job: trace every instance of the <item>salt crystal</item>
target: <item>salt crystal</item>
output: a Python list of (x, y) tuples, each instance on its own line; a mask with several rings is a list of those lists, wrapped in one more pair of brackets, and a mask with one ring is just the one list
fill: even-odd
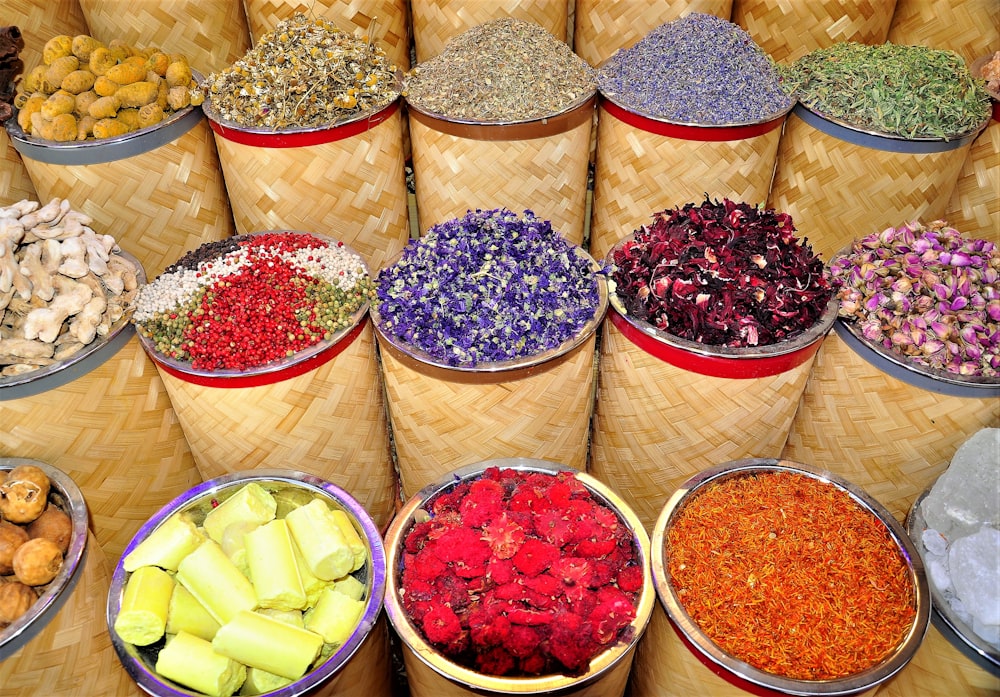
[(949, 467), (938, 479), (922, 503), (921, 510), (928, 527), (935, 529), (951, 541), (975, 533), (983, 523), (1000, 529), (1000, 428), (986, 428), (980, 430), (965, 441), (956, 451)]
[(926, 549), (931, 555), (942, 556), (947, 554), (948, 546), (948, 540), (936, 530), (929, 528), (922, 533), (922, 541)]
[(997, 581), (1000, 577), (1000, 530), (983, 525), (976, 533), (955, 540), (951, 545), (949, 551), (949, 566), (952, 582), (956, 595), (974, 618), (974, 622), (985, 625), (1000, 625), (1000, 585)]

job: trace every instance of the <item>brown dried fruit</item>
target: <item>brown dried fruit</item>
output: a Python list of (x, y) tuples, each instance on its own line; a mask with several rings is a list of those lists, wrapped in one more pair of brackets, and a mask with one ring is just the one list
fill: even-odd
[(13, 572), (12, 562), (15, 551), (24, 543), (28, 541), (29, 535), (25, 528), (6, 521), (0, 520), (0, 575), (7, 575)]
[(44, 538), (35, 538), (23, 543), (16, 551), (13, 558), (13, 566), (15, 577), (22, 583), (29, 586), (37, 586), (46, 584), (53, 580), (61, 568), (63, 561), (63, 556), (62, 552), (56, 543)]
[(8, 583), (0, 583), (0, 626), (10, 624), (26, 613), (33, 605), (38, 596), (33, 589), (21, 583), (15, 581)]
[(0, 516), (14, 523), (29, 523), (39, 516), (46, 506), (50, 487), (49, 479), (43, 470), (33, 465), (20, 465), (9, 471), (6, 481), (0, 484)]
[(40, 515), (25, 528), (28, 538), (44, 538), (52, 541), (59, 547), (63, 555), (67, 553), (72, 537), (72, 521), (66, 513), (55, 505), (49, 505)]

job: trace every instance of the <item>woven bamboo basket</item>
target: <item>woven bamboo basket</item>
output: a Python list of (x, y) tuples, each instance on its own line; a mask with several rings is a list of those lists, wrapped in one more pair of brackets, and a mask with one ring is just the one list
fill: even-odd
[(981, 55), (995, 51), (1000, 47), (1000, 6), (991, 0), (966, 0), (957, 3), (946, 0), (897, 0), (886, 40), (898, 45), (921, 45), (936, 49), (955, 51), (970, 64)]
[(107, 42), (117, 39), (138, 47), (158, 47), (170, 53), (184, 54), (194, 69), (206, 75), (223, 69), (244, 55), (252, 43), (243, 4), (235, 0), (162, 0), (156, 3), (138, 3), (131, 0), (78, 0), (92, 36), (100, 41)]
[(292, 229), (322, 231), (350, 245), (365, 258), (374, 273), (409, 240), (408, 214), (400, 104), (400, 98), (378, 112), (328, 128), (273, 131), (245, 128), (214, 116), (209, 99), (203, 106), (213, 129), (237, 231), (242, 234), (259, 230)]
[(547, 220), (572, 244), (583, 244), (586, 223), (588, 167), (596, 96), (591, 95), (556, 115), (548, 118), (511, 123), (461, 123), (408, 106), (418, 223), (421, 235), (434, 225), (463, 215), (469, 210), (505, 207), (514, 210), (532, 210), (537, 216)]
[[(415, 628), (402, 606), (399, 596), (400, 581), (398, 577), (403, 555), (402, 543), (424, 505), (435, 495), (459, 482), (478, 478), (487, 467), (510, 468), (529, 472), (554, 473), (574, 469), (545, 459), (510, 457), (475, 462), (438, 476), (413, 495), (401, 509), (385, 536), (388, 573), (385, 601), (387, 615), (400, 641), (410, 696), (415, 697), (496, 697), (503, 695), (548, 695), (552, 697), (624, 697), (637, 645), (641, 641), (655, 604), (652, 582), (647, 580), (638, 599), (632, 637), (626, 642), (614, 642), (602, 653), (592, 659), (588, 672), (578, 676), (555, 675), (516, 678), (485, 675), (451, 661), (429, 644)], [(575, 475), (594, 497), (615, 511), (624, 525), (632, 531), (636, 546), (643, 552), (644, 564), (648, 563), (648, 537), (633, 513), (614, 491), (583, 472), (575, 471)]]
[(834, 331), (820, 349), (781, 456), (823, 466), (865, 488), (902, 521), (916, 499), (946, 469), (959, 445), (981, 428), (1000, 426), (1000, 383), (977, 383), (920, 370), (910, 364), (894, 361), (861, 341), (842, 319), (837, 321)]
[(943, 218), (972, 143), (979, 131), (949, 140), (906, 140), (867, 133), (819, 115), (799, 104), (788, 117), (779, 145), (776, 168), (767, 206), (788, 212), (801, 234), (807, 238), (814, 250), (826, 259), (856, 239), (904, 220)]
[(883, 43), (888, 34), (897, 0), (858, 0), (851, 2), (840, 0), (815, 0), (804, 3), (789, 3), (782, 0), (733, 0), (732, 21), (748, 32), (762, 49), (778, 62), (791, 62), (810, 52), (842, 42), (851, 41), (873, 45)]
[(7, 205), (23, 200), (37, 200), (37, 194), (22, 160), (19, 154), (12, 145), (4, 129), (0, 134), (0, 152), (3, 156), (0, 160), (0, 205)]
[(559, 40), (566, 41), (568, 29), (568, 0), (493, 0), (486, 2), (479, 0), (410, 0), (411, 19), (416, 62), (420, 63), (440, 54), (451, 38), (471, 28), (502, 17), (510, 17), (538, 24)]
[(671, 21), (691, 12), (710, 14), (729, 20), (731, 16), (733, 0), (627, 0), (608, 3), (597, 0), (576, 0), (575, 7), (573, 45), (575, 52), (596, 68), (618, 49), (629, 47), (659, 25)]
[(233, 234), (233, 221), (212, 133), (200, 109), (190, 107), (153, 127), (114, 138), (64, 143), (38, 140), (26, 135), (12, 118), (5, 127), (22, 158), (41, 202), (57, 198), (78, 201), (79, 210), (93, 219), (92, 227), (112, 236), (124, 247), (135, 255), (151, 278), (179, 256), (205, 242), (223, 239)]
[(622, 107), (610, 99), (602, 98), (598, 112), (596, 155), (589, 249), (597, 258), (603, 258), (622, 236), (648, 222), (651, 213), (702, 198), (706, 193), (712, 197), (765, 203), (768, 196), (787, 110), (754, 124), (731, 126), (698, 126), (677, 124), (644, 116)]
[[(918, 650), (926, 630), (931, 606), (922, 564), (915, 562), (909, 568), (917, 599), (914, 625), (894, 654), (870, 669), (856, 675), (825, 681), (792, 680), (761, 671), (723, 652), (684, 611), (672, 586), (667, 568), (665, 545), (670, 517), (687, 495), (707, 482), (745, 471), (774, 468), (823, 475), (822, 470), (787, 461), (749, 458), (721, 464), (704, 470), (683, 484), (663, 508), (651, 535), (652, 572), (658, 600), (645, 635), (639, 645), (629, 685), (631, 697), (745, 697), (752, 695), (771, 697), (790, 695), (817, 697), (824, 695), (867, 697), (880, 694), (885, 681), (905, 670)], [(854, 499), (885, 521), (903, 553), (915, 556), (916, 552), (904, 529), (884, 511), (862, 490), (845, 481), (833, 480), (834, 484), (848, 491)]]
[(251, 36), (255, 41), (265, 33), (274, 29), (277, 24), (298, 12), (304, 12), (312, 17), (328, 19), (347, 33), (369, 35), (376, 39), (398, 68), (404, 71), (410, 68), (410, 26), (407, 0), (299, 0), (243, 0)]
[(933, 621), (919, 649), (908, 666), (879, 690), (879, 697), (912, 697), (918, 695), (948, 695), (952, 697), (994, 697), (1000, 693), (1000, 677), (973, 662), (944, 636)]

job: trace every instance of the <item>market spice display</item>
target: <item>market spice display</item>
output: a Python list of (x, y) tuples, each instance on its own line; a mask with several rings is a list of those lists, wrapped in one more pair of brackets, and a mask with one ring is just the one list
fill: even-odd
[(156, 351), (170, 359), (189, 362), (198, 370), (245, 370), (280, 360), (325, 340), (351, 324), (352, 316), (372, 298), (372, 282), (361, 257), (338, 242), (328, 241), (307, 233), (273, 232), (238, 236), (205, 244), (178, 260), (152, 282), (140, 287), (132, 320), (140, 334), (152, 340)]
[(776, 67), (770, 58), (740, 26), (710, 14), (690, 13), (684, 17), (658, 26), (630, 47), (621, 49), (608, 58), (598, 71), (597, 84), (602, 94), (621, 106), (646, 115), (681, 123), (716, 125), (754, 123), (771, 118), (791, 108), (793, 100), (782, 88)]
[(907, 564), (884, 523), (843, 490), (824, 480), (793, 472), (777, 471), (736, 475), (707, 486), (681, 507), (669, 524), (665, 551), (670, 581), (683, 608), (708, 637), (729, 654), (761, 670), (793, 679), (828, 680), (859, 673), (887, 657), (903, 641), (915, 618), (915, 599)]
[(427, 641), (453, 661), (490, 675), (527, 676), (585, 672), (591, 659), (619, 641), (630, 641), (629, 630), (645, 578), (632, 534), (615, 512), (599, 501), (569, 471), (552, 474), (491, 467), (478, 480), (464, 481), (436, 495), (405, 537), (400, 586), (401, 605)]
[(399, 260), (383, 268), (377, 275), (374, 308), (383, 331), (449, 365), (474, 365), (533, 356), (572, 340), (593, 318), (601, 302), (597, 273), (592, 260), (553, 229), (550, 221), (537, 218), (530, 210), (521, 216), (501, 208), (486, 211), (477, 210), (431, 227), (425, 235), (408, 243)]
[(562, 112), (595, 92), (596, 72), (564, 42), (557, 39), (538, 24), (507, 17), (478, 25), (450, 39), (440, 54), (414, 67), (404, 78), (403, 94), (408, 102), (420, 110), (456, 119), (480, 122), (498, 121), (509, 122), (540, 118)]
[(297, 13), (263, 34), (243, 57), (224, 70), (210, 75), (200, 84), (210, 101), (209, 107), (222, 118), (247, 127), (257, 127), (275, 130), (335, 125), (361, 115), (375, 112), (395, 101), (399, 95), (397, 68), (379, 44), (370, 36), (357, 37), (344, 31), (331, 22)]
[(651, 223), (642, 226), (612, 252), (614, 290), (631, 316), (675, 336), (708, 345), (739, 347), (769, 345), (794, 338), (817, 323), (834, 293), (822, 262), (805, 241), (797, 238), (790, 214), (725, 199), (719, 203), (708, 198), (701, 204), (690, 203), (653, 214)]

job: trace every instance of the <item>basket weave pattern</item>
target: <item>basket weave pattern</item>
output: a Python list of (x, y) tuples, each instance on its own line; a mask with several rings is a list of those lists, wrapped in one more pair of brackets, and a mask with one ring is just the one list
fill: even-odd
[(972, 144), (957, 180), (945, 217), (950, 225), (963, 232), (990, 240), (1000, 246), (1000, 121), (993, 120)]
[(1000, 6), (993, 0), (965, 0), (958, 2), (947, 0), (897, 0), (887, 37), (887, 41), (901, 45), (923, 45), (931, 48), (955, 51), (969, 64), (980, 57), (1000, 49)]
[(914, 695), (953, 695), (965, 697), (992, 697), (1000, 693), (1000, 678), (979, 667), (952, 645), (946, 637), (932, 624), (928, 628), (920, 647), (905, 669), (883, 685), (878, 697), (910, 697)]

